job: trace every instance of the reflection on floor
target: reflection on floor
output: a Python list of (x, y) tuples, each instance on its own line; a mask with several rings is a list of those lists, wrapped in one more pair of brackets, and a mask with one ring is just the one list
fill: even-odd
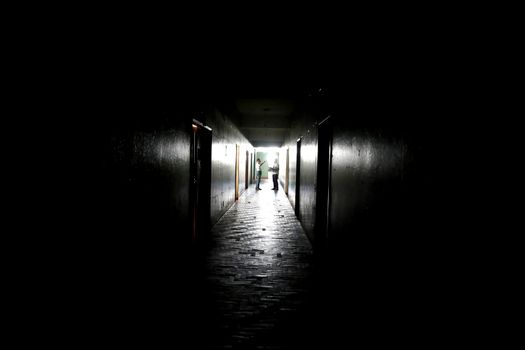
[(297, 219), (291, 206), (282, 189), (275, 191), (271, 190), (271, 182), (266, 181), (261, 184), (262, 191), (256, 191), (252, 185), (213, 228), (212, 233), (214, 244), (206, 259), (208, 283), (211, 289), (216, 329), (214, 343), (225, 348), (233, 347), (276, 348), (290, 347), (305, 338), (303, 324), (307, 311), (308, 301), (310, 294), (312, 249), (310, 243)]

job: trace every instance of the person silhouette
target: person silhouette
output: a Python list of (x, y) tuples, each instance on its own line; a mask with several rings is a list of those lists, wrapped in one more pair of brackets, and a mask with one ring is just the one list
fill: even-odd
[(272, 174), (273, 186), (272, 190), (278, 191), (278, 183), (279, 165), (277, 157), (274, 161), (273, 166), (268, 168)]
[(261, 166), (263, 165), (265, 161), (261, 163), (261, 160), (258, 158), (256, 162), (256, 180), (257, 178), (256, 186), (256, 190), (261, 190), (260, 186), (260, 182), (262, 174)]

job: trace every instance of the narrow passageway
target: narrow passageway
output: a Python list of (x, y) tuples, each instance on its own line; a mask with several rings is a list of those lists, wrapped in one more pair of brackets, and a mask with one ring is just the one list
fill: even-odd
[(212, 229), (212, 239), (214, 244), (207, 257), (208, 281), (215, 304), (219, 338), (214, 340), (219, 347), (230, 348), (246, 347), (261, 348), (290, 348), (296, 345), (304, 315), (308, 313), (308, 301), (311, 296), (312, 248), (282, 188), (278, 191), (271, 190), (271, 181), (266, 181), (261, 184), (262, 191), (256, 191), (253, 185), (248, 189)]
[[(290, 349), (338, 349), (362, 341), (406, 344), (415, 334), (431, 340), (441, 338), (451, 323), (461, 332), (464, 301), (457, 297), (458, 286), (467, 281), (476, 258), (467, 256), (472, 238), (455, 229), (465, 201), (457, 200), (459, 182), (455, 158), (466, 149), (453, 141), (470, 133), (457, 133), (457, 120), (465, 116), (462, 108), (458, 116), (448, 89), (437, 88), (435, 74), (416, 69), (400, 88), (390, 74), (381, 75), (371, 87), (369, 76), (336, 86), (320, 86), (309, 77), (298, 85), (267, 77), (256, 79), (246, 70), (247, 83), (213, 78), (210, 85), (198, 79), (194, 88), (162, 77), (163, 82), (100, 84), (100, 103), (89, 104), (90, 135), (85, 145), (94, 151), (85, 164), (89, 181), (76, 180), (66, 187), (77, 200), (63, 201), (75, 223), (65, 226), (67, 260), (56, 260), (73, 269), (63, 280), (78, 274), (83, 295), (77, 299), (96, 319), (88, 329), (105, 327), (115, 340), (142, 338), (147, 345), (154, 339), (180, 344), (177, 348)], [(277, 171), (289, 195), (271, 190), (273, 173)], [(258, 172), (266, 178), (257, 192), (253, 182), (244, 193), (239, 193)], [(69, 260), (79, 260), (84, 277)], [(71, 228), (81, 231), (71, 235)]]

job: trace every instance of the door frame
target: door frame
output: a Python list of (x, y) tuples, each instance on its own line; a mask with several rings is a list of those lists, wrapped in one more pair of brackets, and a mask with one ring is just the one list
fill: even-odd
[(302, 137), (301, 137), (297, 139), (296, 165), (296, 169), (295, 190), (295, 211), (296, 217), (300, 219), (300, 187), (301, 165), (300, 167), (301, 159), (301, 151)]
[(210, 227), (210, 211), (211, 205), (210, 201), (211, 189), (211, 158), (212, 136), (212, 129), (196, 119), (192, 119), (191, 128), (190, 157), (190, 204), (191, 234), (192, 242), (196, 242), (203, 239)]

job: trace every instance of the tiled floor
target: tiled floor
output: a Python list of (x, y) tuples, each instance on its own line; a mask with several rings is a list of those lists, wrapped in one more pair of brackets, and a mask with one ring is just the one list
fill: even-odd
[[(411, 274), (411, 266), (417, 266), (418, 261), (414, 260), (411, 265), (403, 265), (398, 246), (394, 246), (385, 256), (373, 252), (370, 246), (362, 252), (363, 246), (341, 246), (325, 252), (322, 257), (314, 257), (311, 245), (282, 189), (276, 192), (271, 190), (271, 184), (265, 181), (258, 192), (251, 186), (211, 230), (211, 243), (193, 263), (197, 269), (191, 282), (178, 286), (187, 291), (175, 316), (186, 321), (184, 337), (192, 343), (192, 348), (225, 349), (338, 349), (365, 344), (366, 348), (414, 344), (418, 349), (423, 344), (445, 343), (452, 331), (446, 328), (452, 320), (445, 315), (454, 308), (446, 305), (447, 299), (436, 284), (425, 284), (421, 277), (431, 280), (432, 275)], [(181, 312), (184, 308), (189, 312), (182, 317)]]
[(262, 191), (255, 191), (253, 184), (212, 229), (212, 247), (206, 256), (207, 284), (210, 289), (210, 306), (215, 312), (212, 323), (215, 329), (209, 336), (213, 348), (234, 348), (275, 349), (298, 347), (306, 338), (303, 332), (309, 310), (309, 301), (311, 297), (312, 269), (312, 248), (283, 190), (272, 191), (270, 182), (262, 182)]

